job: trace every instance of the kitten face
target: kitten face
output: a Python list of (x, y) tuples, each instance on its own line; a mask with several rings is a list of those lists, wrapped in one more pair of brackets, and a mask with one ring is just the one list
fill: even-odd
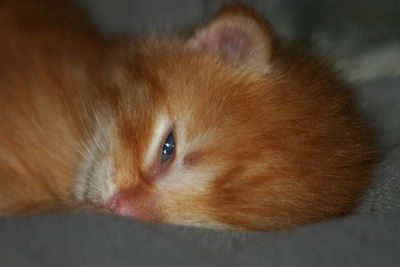
[[(368, 173), (371, 168), (369, 146), (362, 127), (348, 107), (348, 94), (324, 65), (303, 55), (280, 54), (276, 49), (269, 29), (252, 10), (239, 6), (224, 9), (219, 16), (188, 40), (180, 41), (150, 40), (136, 46), (129, 63), (115, 68), (115, 84), (119, 84), (123, 96), (116, 105), (110, 105), (95, 131), (75, 186), (75, 198), (81, 202), (87, 202), (116, 213), (150, 221), (165, 222), (221, 228), (240, 228), (257, 230), (278, 229), (334, 217), (349, 212), (356, 202), (360, 193), (368, 182)], [(240, 46), (243, 37), (246, 45)]]
[[(252, 158), (259, 157), (260, 150), (252, 151), (251, 144), (256, 143), (259, 136), (250, 126), (263, 119), (262, 109), (257, 108), (263, 101), (252, 95), (259, 85), (258, 81), (246, 80), (246, 76), (255, 76), (244, 68), (237, 71), (227, 63), (221, 63), (218, 58), (205, 56), (197, 51), (186, 50), (172, 56), (165, 55), (164, 48), (159, 48), (164, 60), (156, 60), (159, 56), (153, 50), (151, 55), (142, 54), (154, 77), (141, 77), (142, 84), (135, 84), (144, 91), (133, 90), (132, 95), (123, 101), (119, 110), (111, 112), (114, 116), (106, 126), (99, 127), (93, 139), (78, 179), (76, 193), (78, 200), (87, 200), (118, 213), (150, 220), (163, 221), (186, 224), (222, 226), (226, 223), (216, 221), (212, 213), (219, 213), (219, 209), (212, 205), (216, 178), (226, 174), (233, 175), (238, 163), (248, 164)], [(162, 155), (163, 146), (170, 135), (173, 137), (174, 149), (170, 158), (163, 162)], [(240, 105), (255, 106), (244, 113)], [(238, 91), (234, 96), (229, 96), (232, 90)], [(105, 133), (100, 129), (112, 129)], [(218, 76), (213, 72), (218, 68)], [(188, 68), (188, 61), (192, 62)], [(176, 73), (181, 74), (175, 78)]]

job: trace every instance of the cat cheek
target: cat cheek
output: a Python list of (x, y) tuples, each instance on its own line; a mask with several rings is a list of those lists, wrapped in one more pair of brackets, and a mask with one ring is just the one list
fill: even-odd
[(74, 189), (75, 199), (80, 203), (90, 203), (96, 206), (101, 206), (103, 202), (115, 193), (115, 185), (113, 181), (113, 175), (114, 171), (113, 160), (110, 155), (98, 153), (96, 154), (87, 156), (77, 176)]

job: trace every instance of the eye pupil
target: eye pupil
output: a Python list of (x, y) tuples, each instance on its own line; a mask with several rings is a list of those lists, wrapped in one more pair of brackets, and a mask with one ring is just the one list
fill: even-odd
[(170, 132), (163, 145), (161, 156), (161, 162), (163, 163), (169, 160), (172, 156), (174, 152), (174, 143), (173, 132)]

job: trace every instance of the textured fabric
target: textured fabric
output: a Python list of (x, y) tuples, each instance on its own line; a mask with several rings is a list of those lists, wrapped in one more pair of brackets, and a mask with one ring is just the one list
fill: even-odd
[(104, 0), (76, 0), (83, 8), (87, 10), (101, 30), (107, 33), (146, 33), (158, 30), (164, 31), (175, 28), (194, 21), (199, 18), (204, 12), (202, 1), (196, 0), (175, 0), (171, 1), (153, 0), (140, 1), (126, 0), (118, 0), (114, 1)]
[(390, 212), (400, 212), (400, 145), (388, 155), (377, 172), (377, 177), (373, 186), (370, 191), (366, 194), (363, 202), (358, 211), (362, 214), (373, 214), (378, 215)]
[(381, 145), (385, 153), (392, 150), (396, 145), (400, 145), (400, 76), (399, 78), (381, 79), (365, 82), (356, 86), (356, 91), (358, 102), (362, 110), (367, 114), (369, 118), (376, 127), (378, 132)]
[(400, 227), (400, 215), (390, 214), (369, 217), (355, 216), (340, 220), (317, 224), (286, 231), (263, 233), (216, 231), (168, 225), (150, 225), (127, 219), (97, 215), (68, 215), (61, 214), (42, 216), (0, 219), (0, 256), (1, 266), (13, 267), (20, 266), (60, 267), (81, 266), (89, 267), (116, 266), (257, 266), (364, 266), (396, 266), (400, 261)]

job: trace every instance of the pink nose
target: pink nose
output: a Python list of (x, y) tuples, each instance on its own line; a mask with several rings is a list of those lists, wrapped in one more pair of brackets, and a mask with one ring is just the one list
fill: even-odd
[(150, 197), (143, 194), (140, 194), (129, 191), (122, 191), (117, 193), (106, 202), (106, 208), (112, 212), (123, 216), (132, 217), (148, 221), (158, 221), (160, 217), (154, 202)]
[(106, 206), (111, 212), (122, 215), (125, 215), (127, 208), (126, 209), (127, 204), (126, 197), (125, 197), (120, 193), (118, 193), (109, 199), (106, 205)]

